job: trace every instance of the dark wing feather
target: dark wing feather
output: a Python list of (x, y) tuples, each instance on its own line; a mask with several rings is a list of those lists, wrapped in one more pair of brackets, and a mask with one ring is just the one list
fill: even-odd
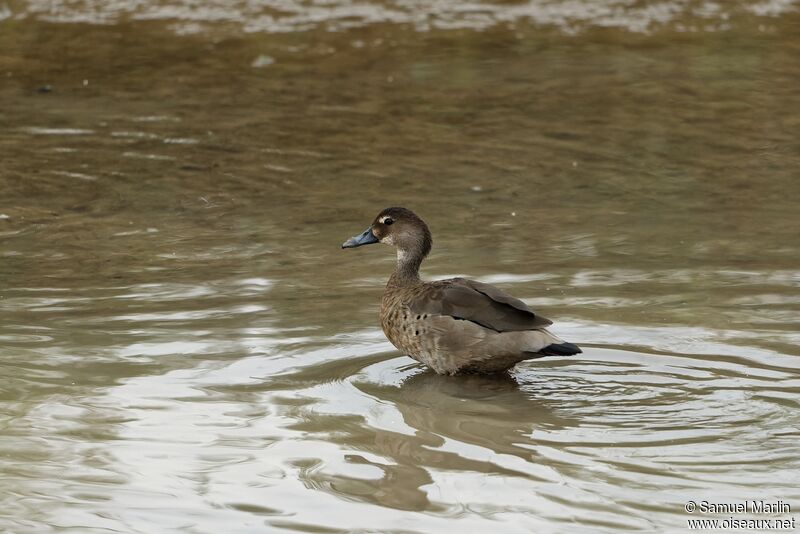
[(490, 285), (461, 278), (432, 283), (428, 291), (424, 291), (411, 305), (411, 310), (417, 314), (430, 314), (447, 315), (460, 319), (468, 320), (500, 332), (538, 329), (551, 325), (552, 321), (535, 314), (525, 303)]

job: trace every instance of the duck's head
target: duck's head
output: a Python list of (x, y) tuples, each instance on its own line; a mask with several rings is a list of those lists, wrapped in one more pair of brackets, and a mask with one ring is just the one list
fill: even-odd
[(349, 239), (342, 244), (342, 248), (353, 248), (378, 242), (391, 245), (398, 249), (398, 257), (404, 257), (408, 256), (417, 257), (421, 260), (429, 253), (432, 245), (432, 240), (430, 232), (425, 222), (410, 210), (400, 207), (391, 207), (383, 210), (378, 214), (370, 226), (362, 233)]

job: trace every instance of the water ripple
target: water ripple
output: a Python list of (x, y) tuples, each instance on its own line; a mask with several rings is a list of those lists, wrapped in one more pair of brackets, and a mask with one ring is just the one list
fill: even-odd
[(179, 34), (194, 33), (216, 26), (232, 25), (246, 32), (298, 32), (320, 27), (337, 30), (388, 23), (410, 25), (420, 31), (435, 29), (470, 29), (481, 30), (500, 24), (517, 24), (526, 22), (557, 27), (569, 35), (591, 27), (612, 27), (642, 33), (669, 26), (679, 31), (724, 31), (731, 28), (730, 19), (750, 15), (768, 19), (797, 9), (796, 0), (768, 0), (741, 5), (667, 0), (641, 5), (632, 5), (628, 0), (563, 0), (543, 2), (532, 1), (508, 3), (477, 1), (466, 4), (452, 0), (421, 1), (406, 0), (356, 2), (341, 0), (313, 4), (292, 0), (272, 0), (258, 3), (237, 1), (207, 0), (201, 5), (185, 0), (152, 0), (136, 2), (99, 2), (87, 0), (58, 4), (44, 0), (29, 0), (20, 6), (12, 3), (12, 14), (33, 16), (50, 21), (67, 23), (84, 22), (99, 24), (112, 24), (123, 18), (176, 21), (172, 27)]

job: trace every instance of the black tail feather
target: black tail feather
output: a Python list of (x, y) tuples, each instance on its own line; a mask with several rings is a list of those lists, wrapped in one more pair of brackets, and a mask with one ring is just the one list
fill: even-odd
[(564, 343), (551, 344), (540, 350), (539, 353), (543, 355), (568, 356), (582, 353), (582, 350), (575, 344), (567, 342), (562, 342)]

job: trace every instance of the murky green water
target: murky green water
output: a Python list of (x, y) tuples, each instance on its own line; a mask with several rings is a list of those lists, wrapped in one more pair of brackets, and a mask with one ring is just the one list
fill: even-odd
[[(745, 4), (588, 2), (496, 3), (283, 3), (51, 3), (30, 0), (0, 6), (0, 532), (263, 532), (267, 531), (502, 532), (683, 531), (686, 501), (784, 500), (800, 511), (800, 266), (800, 140), (800, 13), (792, 1)], [(433, 376), (387, 344), (377, 324), (378, 300), (394, 260), (388, 247), (341, 251), (339, 245), (387, 205), (406, 205), (424, 216), (434, 232), (434, 252), (423, 268), (429, 278), (460, 274), (498, 284), (556, 321), (554, 332), (585, 347), (582, 356), (524, 363), (507, 379)]]

